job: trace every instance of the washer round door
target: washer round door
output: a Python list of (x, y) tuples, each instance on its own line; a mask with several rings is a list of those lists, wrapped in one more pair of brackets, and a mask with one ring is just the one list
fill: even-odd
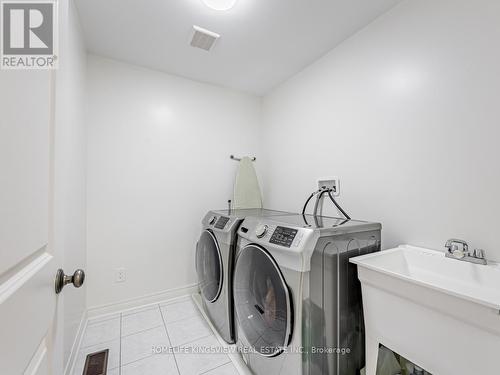
[(292, 332), (292, 303), (290, 291), (275, 261), (265, 249), (257, 245), (252, 244), (243, 248), (237, 259), (234, 272), (234, 281), (233, 285), (235, 309), (240, 329), (250, 345), (259, 353), (265, 356), (274, 356), (280, 354), (290, 341)]
[(196, 254), (196, 269), (198, 277), (198, 280), (202, 295), (210, 303), (215, 302), (219, 296), (221, 292), (223, 280), (222, 258), (219, 246), (217, 240), (212, 232), (206, 229), (201, 235), (197, 245)]

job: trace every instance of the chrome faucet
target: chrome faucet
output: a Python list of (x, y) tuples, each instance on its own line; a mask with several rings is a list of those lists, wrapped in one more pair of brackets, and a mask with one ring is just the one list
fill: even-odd
[(468, 254), (468, 245), (466, 241), (458, 239), (449, 239), (448, 241), (447, 239), (445, 246), (448, 250), (448, 252), (452, 253), (452, 248), (458, 249), (458, 244), (461, 244), (464, 253)]
[[(487, 261), (485, 258), (485, 252), (481, 249), (475, 249), (472, 254), (469, 251), (469, 247), (466, 241), (458, 239), (450, 239), (446, 241), (445, 248), (447, 249), (446, 253), (446, 257), (454, 259), (473, 263), (486, 265)], [(463, 249), (459, 250), (459, 245), (461, 245)]]

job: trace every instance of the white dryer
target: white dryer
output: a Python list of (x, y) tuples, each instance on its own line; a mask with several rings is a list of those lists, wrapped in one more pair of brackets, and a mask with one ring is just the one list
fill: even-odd
[(202, 220), (203, 229), (196, 247), (196, 268), (203, 307), (210, 320), (222, 338), (229, 343), (234, 343), (235, 339), (234, 330), (234, 318), (232, 294), (232, 275), (236, 245), (237, 231), (244, 218), (248, 216), (262, 217), (287, 214), (286, 212), (263, 209), (238, 209), (236, 210), (219, 210), (209, 211)]
[(358, 375), (364, 364), (364, 333), (360, 285), (356, 273), (356, 267), (348, 262), (348, 258), (380, 250), (381, 224), (308, 215), (286, 215), (266, 218), (247, 217), (238, 229), (238, 242), (233, 284), (238, 346), (250, 370), (256, 375), (279, 374), (295, 375), (314, 374)]

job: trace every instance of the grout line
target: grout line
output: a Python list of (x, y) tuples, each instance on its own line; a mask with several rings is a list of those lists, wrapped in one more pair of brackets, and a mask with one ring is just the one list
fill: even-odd
[(127, 310), (122, 311), (121, 313), (123, 316), (124, 317), (132, 316), (133, 315), (138, 314), (152, 310), (153, 310), (158, 306), (154, 305), (145, 305), (143, 306), (135, 307), (135, 308)]
[[(131, 333), (122, 336), (122, 331), (121, 326), (122, 321), (120, 317), (120, 327), (119, 331), (120, 337), (120, 345), (121, 343), (121, 338), (127, 338), (134, 335), (162, 327), (162, 325), (161, 324), (156, 326), (145, 329), (144, 329)], [(97, 343), (85, 346), (80, 348), (81, 349), (86, 349), (90, 347), (99, 345), (112, 342), (118, 340), (116, 339), (117, 338), (109, 340), (101, 341)]]
[(129, 366), (131, 364), (148, 359), (153, 357), (156, 354), (150, 354), (143, 357), (138, 358), (130, 362), (125, 363), (120, 367), (123, 368)]
[(126, 338), (137, 334), (145, 332), (151, 330), (161, 327), (163, 326), (161, 324), (156, 326), (144, 329), (131, 333), (130, 333), (126, 335), (121, 336), (122, 338)]
[[(202, 375), (214, 370), (218, 369), (219, 368), (227, 365), (228, 364), (232, 364), (232, 362), (228, 356), (228, 362), (221, 364), (215, 367), (201, 373), (198, 375)], [(234, 365), (233, 366), (234, 368)]]
[(207, 338), (211, 336), (213, 336), (215, 337), (212, 332), (210, 334), (203, 336), (197, 338), (189, 341), (187, 342), (181, 343), (177, 346), (187, 345), (203, 339)]
[[(168, 322), (168, 324), (176, 323), (189, 319), (196, 317), (201, 317), (201, 314), (197, 311), (196, 310), (196, 314), (191, 316), (185, 317), (171, 321)], [(167, 324), (166, 322), (165, 324)]]
[[(152, 353), (144, 357), (139, 358), (130, 362), (129, 362), (122, 364), (120, 362), (120, 366), (123, 367), (127, 366), (132, 363), (152, 357), (154, 354)], [(123, 336), (123, 338), (128, 338), (132, 336), (137, 334), (142, 333), (162, 327), (161, 325), (154, 327), (144, 330), (132, 334), (126, 335), (128, 336)], [(120, 347), (121, 349), (121, 345), (120, 343)], [(120, 342), (121, 344), (121, 339)], [(169, 342), (170, 344), (170, 339)]]
[(120, 338), (114, 338), (114, 339), (102, 341), (100, 341), (94, 344), (88, 345), (81, 347), (80, 346), (79, 352), (85, 349), (86, 349), (103, 344), (107, 344), (117, 340)]
[[(118, 319), (121, 317), (117, 316), (115, 318), (109, 319), (104, 320), (93, 323), (87, 320), (87, 322), (85, 326), (85, 328), (82, 334), (82, 338), (79, 346), (78, 351), (79, 352), (83, 349), (102, 344), (114, 341), (118, 338), (101, 341), (88, 345), (83, 345), (85, 338), (85, 336), (89, 328), (94, 326), (98, 324), (109, 322), (111, 320)], [(121, 322), (120, 325), (121, 327)]]
[(103, 344), (109, 344), (113, 342), (113, 341), (117, 341), (119, 339), (111, 339), (113, 340), (109, 340), (101, 341), (97, 343), (90, 345), (85, 346), (80, 348), (79, 352), (85, 351), (92, 347), (99, 346)]
[[(135, 363), (138, 362), (146, 360), (155, 356), (155, 354), (150, 354), (150, 355), (136, 359), (130, 362), (125, 363), (123, 366), (120, 366), (123, 368)], [(164, 355), (162, 354), (157, 354), (160, 355)]]
[[(158, 303), (158, 308), (160, 312), (164, 326), (166, 332), (167, 338), (171, 347), (172, 347), (172, 343), (169, 336), (167, 327), (164, 319), (162, 310), (159, 304)], [(174, 352), (173, 354), (174, 360), (178, 374), (180, 374), (179, 365), (178, 367), (177, 359)]]

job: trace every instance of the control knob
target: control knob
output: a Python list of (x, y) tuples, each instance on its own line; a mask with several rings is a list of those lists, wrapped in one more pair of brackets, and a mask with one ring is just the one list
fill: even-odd
[(261, 224), (256, 228), (255, 233), (258, 238), (260, 238), (264, 237), (268, 230), (268, 226), (264, 224), (264, 225)]
[(209, 225), (213, 225), (216, 221), (217, 217), (216, 219), (216, 216), (211, 216), (213, 217), (210, 217), (209, 221)]

